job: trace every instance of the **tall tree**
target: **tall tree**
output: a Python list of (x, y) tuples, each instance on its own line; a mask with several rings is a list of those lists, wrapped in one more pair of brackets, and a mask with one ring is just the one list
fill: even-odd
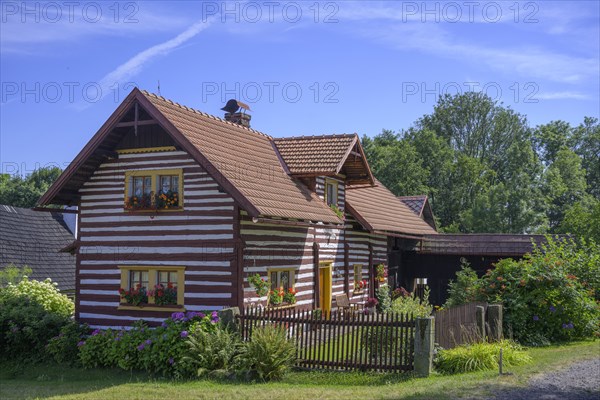
[(47, 190), (50, 186), (58, 177), (61, 173), (61, 169), (57, 167), (49, 167), (45, 168), (40, 168), (24, 178), (18, 175), (11, 178), (5, 174), (0, 178), (0, 204), (11, 205), (17, 207), (22, 207), (27, 208), (34, 207), (39, 199)]

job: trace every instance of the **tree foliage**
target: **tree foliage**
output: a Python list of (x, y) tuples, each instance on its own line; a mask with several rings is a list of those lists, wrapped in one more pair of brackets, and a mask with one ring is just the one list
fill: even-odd
[[(589, 230), (583, 229), (577, 221), (593, 200), (600, 200), (600, 126), (597, 119), (586, 117), (581, 125), (574, 127), (561, 120), (531, 128), (526, 117), (480, 93), (470, 92), (453, 96), (447, 95), (440, 98), (432, 113), (419, 118), (412, 127), (399, 133), (387, 130), (372, 138), (362, 137), (365, 150), (375, 176), (397, 195), (428, 194), (440, 231), (451, 232), (491, 232), (514, 233), (565, 232), (577, 228), (575, 233), (589, 235)], [(564, 222), (568, 214), (570, 221)]]
[(41, 168), (33, 172), (24, 178), (19, 175), (11, 177), (7, 174), (0, 175), (0, 204), (11, 205), (17, 207), (29, 208), (34, 207), (41, 196), (47, 191), (50, 186), (58, 177), (62, 172), (60, 168), (56, 167)]

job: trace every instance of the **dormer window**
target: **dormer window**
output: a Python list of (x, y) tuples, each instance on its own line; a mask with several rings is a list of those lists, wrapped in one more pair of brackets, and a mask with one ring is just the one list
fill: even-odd
[(328, 206), (332, 206), (333, 205), (337, 206), (338, 204), (338, 182), (332, 179), (326, 179), (325, 182), (325, 200)]

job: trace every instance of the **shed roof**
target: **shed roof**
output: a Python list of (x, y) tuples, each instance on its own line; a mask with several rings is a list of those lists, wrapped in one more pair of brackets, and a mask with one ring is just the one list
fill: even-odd
[(375, 180), (375, 186), (366, 185), (360, 186), (347, 186), (346, 191), (346, 205), (364, 227), (370, 231), (393, 232), (417, 235), (421, 235), (430, 234), (435, 235), (436, 231), (428, 224), (420, 218), (406, 205), (377, 180)]
[(520, 257), (524, 254), (532, 251), (534, 247), (533, 243), (540, 244), (547, 241), (544, 235), (502, 234), (441, 234), (439, 235), (426, 235), (423, 239), (419, 253), (427, 254), (450, 255), (458, 255), (465, 256), (469, 255), (486, 256), (516, 256)]
[(49, 278), (56, 282), (60, 290), (75, 290), (75, 256), (59, 251), (73, 242), (74, 237), (64, 221), (63, 214), (59, 212), (41, 212), (23, 208), (0, 205), (0, 268), (4, 268), (11, 263), (19, 267), (26, 266), (32, 269), (31, 278), (38, 280)]

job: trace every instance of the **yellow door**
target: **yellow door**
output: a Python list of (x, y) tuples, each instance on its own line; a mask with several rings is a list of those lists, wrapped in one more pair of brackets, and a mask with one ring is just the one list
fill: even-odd
[(320, 263), (319, 274), (319, 294), (320, 302), (319, 306), (324, 314), (328, 314), (331, 309), (332, 297), (332, 266), (331, 262), (324, 262)]

